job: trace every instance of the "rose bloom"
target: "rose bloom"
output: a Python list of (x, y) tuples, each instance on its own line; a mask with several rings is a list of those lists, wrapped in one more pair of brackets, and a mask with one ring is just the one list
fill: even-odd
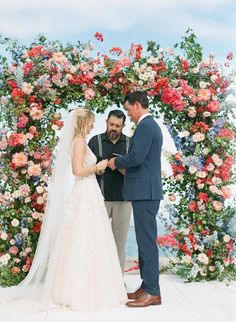
[(188, 108), (188, 116), (192, 118), (194, 118), (196, 116), (197, 112), (195, 108), (191, 106), (189, 107)]
[(34, 104), (36, 103), (34, 103), (30, 105), (33, 107), (30, 107), (30, 116), (31, 116), (33, 120), (39, 120), (41, 119), (43, 115), (43, 111), (42, 110), (37, 108), (36, 106), (32, 106)]
[(208, 174), (204, 171), (197, 171), (196, 176), (200, 178), (205, 178), (207, 175)]
[(6, 232), (2, 231), (1, 233), (0, 231), (0, 238), (5, 241), (8, 239), (8, 236)]
[(197, 168), (192, 165), (189, 167), (189, 170), (190, 174), (194, 174), (197, 170)]
[(212, 204), (215, 211), (221, 211), (223, 207), (223, 204), (219, 201), (214, 200)]
[(28, 95), (32, 93), (33, 89), (33, 88), (29, 83), (23, 82), (22, 87), (22, 91), (26, 94)]
[(177, 174), (175, 178), (177, 182), (178, 181), (182, 181), (183, 179), (183, 174)]
[(210, 162), (207, 166), (207, 170), (209, 171), (213, 171), (215, 168), (215, 166), (211, 163)]
[(214, 267), (216, 266), (211, 266), (213, 265), (209, 266), (209, 271), (214, 272), (216, 268)]
[(217, 192), (221, 191), (214, 185), (211, 185), (209, 188), (210, 192), (213, 193), (220, 194)]
[(212, 179), (212, 183), (215, 185), (221, 184), (222, 180), (221, 178), (217, 177), (214, 176)]
[(192, 258), (191, 260), (191, 256), (187, 255), (186, 255), (182, 257), (182, 262), (188, 265), (191, 264)]
[(43, 187), (41, 186), (37, 186), (36, 189), (37, 193), (43, 193), (44, 191)]
[(33, 164), (32, 166), (31, 164), (27, 170), (28, 175), (31, 176), (40, 176), (41, 172), (41, 168), (39, 164)]
[(11, 268), (11, 273), (16, 274), (20, 273), (20, 268), (15, 266)]
[(94, 90), (90, 88), (89, 88), (85, 90), (84, 93), (85, 98), (89, 100), (92, 100), (95, 94)]
[(14, 218), (11, 222), (11, 224), (14, 228), (15, 227), (19, 226), (20, 223), (18, 219)]
[(208, 89), (201, 88), (199, 91), (198, 99), (201, 101), (208, 101), (210, 99), (211, 95), (211, 91)]
[(212, 114), (208, 111), (204, 111), (206, 112), (203, 112), (203, 117), (210, 117), (211, 115)]
[(199, 185), (198, 183), (197, 188), (200, 190), (204, 188), (204, 184), (202, 183), (200, 184)]
[(13, 164), (17, 167), (24, 167), (27, 163), (28, 159), (26, 155), (22, 152), (18, 152), (20, 153), (15, 153), (12, 158), (12, 160)]
[(44, 198), (40, 196), (39, 196), (36, 201), (38, 205), (39, 204), (43, 204), (44, 202)]
[(210, 112), (214, 113), (218, 112), (220, 108), (219, 106), (219, 102), (215, 100), (212, 100), (207, 106), (207, 110)]
[(209, 259), (207, 255), (204, 253), (200, 253), (198, 256), (198, 260), (205, 265), (207, 265), (209, 263)]
[(223, 238), (224, 242), (227, 243), (229, 242), (231, 238), (230, 235), (226, 234)]
[(6, 138), (4, 136), (0, 141), (0, 150), (4, 151), (5, 150), (7, 149), (8, 143)]
[(213, 154), (211, 158), (212, 158), (212, 159), (216, 166), (217, 165), (219, 168), (222, 164), (223, 166), (223, 161), (219, 156), (218, 154)]
[(11, 246), (9, 249), (9, 254), (10, 252), (13, 256), (14, 255), (18, 254), (19, 250), (16, 246)]
[(205, 139), (205, 135), (203, 133), (197, 132), (192, 136), (193, 141), (196, 142), (200, 142), (204, 140)]
[(232, 192), (230, 188), (231, 187), (226, 186), (222, 186), (221, 188), (222, 194), (225, 200), (226, 199), (231, 198), (232, 196)]
[(27, 184), (25, 184), (19, 187), (20, 195), (24, 197), (27, 197), (29, 195), (30, 189), (29, 185)]

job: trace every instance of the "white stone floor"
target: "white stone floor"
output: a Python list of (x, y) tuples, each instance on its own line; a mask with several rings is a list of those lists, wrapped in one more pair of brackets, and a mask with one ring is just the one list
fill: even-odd
[[(96, 321), (111, 322), (202, 322), (236, 322), (236, 282), (227, 283), (222, 282), (185, 283), (179, 277), (172, 275), (161, 275), (160, 280), (162, 292), (162, 298), (163, 304), (160, 306), (155, 306), (144, 308), (136, 308), (120, 307), (94, 313), (80, 313), (62, 309), (48, 312), (40, 313), (23, 318), (14, 319), (14, 322), (92, 322)], [(139, 275), (126, 275), (124, 277), (128, 290), (134, 290), (140, 283)], [(2, 320), (0, 314), (0, 322), (8, 321), (13, 322), (13, 320)]]

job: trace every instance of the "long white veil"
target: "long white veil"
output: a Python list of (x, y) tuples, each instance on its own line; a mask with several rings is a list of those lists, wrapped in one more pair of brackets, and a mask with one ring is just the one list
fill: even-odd
[(75, 111), (72, 111), (65, 121), (57, 148), (54, 171), (48, 193), (48, 199), (41, 231), (37, 247), (30, 271), (25, 279), (21, 283), (16, 286), (10, 287), (0, 288), (0, 303), (14, 299), (27, 297), (31, 298), (35, 296), (35, 295), (40, 298), (45, 297), (45, 288), (47, 292), (46, 296), (48, 296), (50, 291), (50, 287), (53, 282), (53, 275), (48, 273), (50, 271), (55, 273), (53, 266), (57, 264), (54, 262), (55, 256), (59, 251), (60, 245), (57, 244), (57, 238), (59, 235), (63, 222), (65, 211), (65, 203), (68, 197), (74, 182), (74, 177), (71, 168), (71, 148), (73, 137), (75, 115)]

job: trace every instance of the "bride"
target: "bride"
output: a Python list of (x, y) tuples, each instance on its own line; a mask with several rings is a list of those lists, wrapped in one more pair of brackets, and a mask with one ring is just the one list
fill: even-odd
[(96, 164), (96, 157), (85, 142), (86, 137), (93, 127), (94, 115), (91, 111), (85, 108), (78, 108), (71, 112), (66, 120), (58, 146), (52, 182), (49, 189), (47, 206), (40, 236), (34, 259), (29, 274), (19, 285), (7, 288), (0, 288), (0, 304), (6, 301), (13, 306), (17, 299), (27, 305), (27, 301), (43, 302), (45, 307), (56, 305), (71, 308), (72, 310), (89, 311), (120, 305), (126, 302), (127, 298), (115, 244), (106, 210), (101, 192), (96, 180), (95, 174), (105, 169), (108, 161), (102, 160)]

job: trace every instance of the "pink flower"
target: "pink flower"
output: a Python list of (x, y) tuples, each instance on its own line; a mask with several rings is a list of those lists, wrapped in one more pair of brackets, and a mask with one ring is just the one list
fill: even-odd
[(226, 60), (230, 60), (229, 61), (233, 59), (233, 54), (234, 53), (230, 52), (228, 53), (226, 58), (228, 59)]
[(90, 88), (88, 88), (84, 91), (84, 95), (86, 99), (91, 100), (92, 100), (95, 94), (94, 90)]
[(214, 113), (218, 112), (220, 108), (219, 106), (219, 102), (215, 100), (212, 100), (207, 106), (207, 110), (210, 112)]
[(18, 152), (20, 153), (15, 153), (12, 158), (12, 161), (15, 167), (24, 167), (27, 163), (28, 159), (26, 155), (22, 152)]
[(211, 95), (211, 93), (209, 89), (207, 89), (201, 88), (199, 91), (198, 96), (198, 100), (201, 101), (208, 101), (210, 99)]
[(19, 191), (20, 191), (20, 195), (24, 197), (27, 197), (29, 195), (30, 189), (29, 185), (27, 184), (23, 184), (25, 185), (20, 186)]
[(31, 116), (33, 120), (39, 120), (41, 119), (43, 115), (43, 111), (42, 110), (38, 108), (38, 104), (34, 103), (33, 102), (30, 106), (30, 116)]
[(9, 252), (14, 255), (18, 254), (19, 250), (16, 246), (13, 246), (9, 248)]
[(0, 141), (0, 150), (6, 150), (8, 145), (8, 143), (6, 137), (3, 137)]
[(34, 165), (30, 165), (27, 171), (28, 175), (31, 176), (40, 176), (41, 172), (41, 168), (39, 164), (32, 164)]
[(219, 201), (214, 200), (212, 204), (215, 211), (221, 211), (223, 207), (223, 204)]
[(104, 39), (102, 33), (96, 32), (94, 35), (95, 38), (99, 41), (103, 42)]

